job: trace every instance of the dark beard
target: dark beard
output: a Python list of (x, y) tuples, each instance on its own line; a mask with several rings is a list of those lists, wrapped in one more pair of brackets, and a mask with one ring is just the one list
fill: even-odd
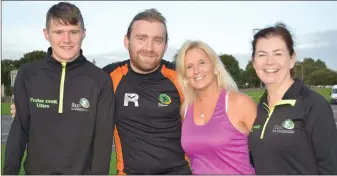
[(145, 55), (156, 56), (157, 58), (158, 54), (154, 52), (149, 52), (141, 50), (142, 51), (137, 52), (137, 56), (134, 56), (137, 58), (132, 58), (132, 51), (129, 50), (130, 62), (132, 62), (132, 65), (140, 71), (144, 72), (148, 72), (150, 73), (156, 70), (159, 66), (161, 61), (158, 61), (158, 63), (155, 63), (155, 66), (147, 67), (142, 66), (142, 64), (140, 64), (140, 60), (138, 56), (138, 55), (142, 54)]
[(160, 62), (153, 67), (144, 67), (140, 64), (139, 63), (139, 58), (138, 60), (137, 58), (138, 62), (136, 61), (131, 60), (133, 59), (129, 59), (132, 61), (129, 61), (133, 63), (131, 64), (139, 70), (143, 72), (152, 72), (156, 70), (160, 64)]

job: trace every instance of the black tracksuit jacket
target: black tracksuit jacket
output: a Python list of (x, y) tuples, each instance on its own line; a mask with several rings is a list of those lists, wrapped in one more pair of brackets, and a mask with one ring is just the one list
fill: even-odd
[(27, 147), (27, 157), (24, 163), (24, 167), (26, 174), (42, 174), (46, 175), (57, 174), (108, 174), (109, 170), (113, 136), (113, 131), (115, 124), (113, 117), (114, 105), (114, 96), (112, 82), (108, 75), (102, 70), (91, 63), (82, 54), (82, 49), (80, 56), (75, 60), (69, 63), (63, 64), (51, 57), (51, 48), (49, 48), (46, 57), (23, 65), (19, 70), (15, 82), (14, 91), (16, 110), (16, 115), (12, 124), (7, 141), (5, 157), (4, 170), (5, 175), (19, 173), (24, 152)]
[(337, 175), (337, 133), (336, 126), (331, 107), (327, 101), (320, 95), (306, 86), (299, 80), (295, 80), (282, 99), (276, 103), (274, 107), (268, 107), (267, 96), (267, 91), (262, 97), (257, 110), (257, 117), (255, 121), (251, 132), (249, 136), (249, 146), (257, 174), (280, 175), (308, 175), (327, 174)]

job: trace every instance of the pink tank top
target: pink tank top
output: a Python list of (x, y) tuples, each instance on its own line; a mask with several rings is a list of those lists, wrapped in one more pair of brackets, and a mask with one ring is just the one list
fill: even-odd
[(255, 169), (251, 166), (248, 147), (248, 136), (238, 131), (231, 123), (228, 118), (226, 111), (226, 91), (222, 90), (218, 99), (215, 109), (211, 118), (206, 124), (200, 126), (196, 125), (193, 119), (194, 106), (192, 104), (186, 111), (186, 113), (182, 128), (182, 133), (181, 142), (183, 148), (190, 160), (193, 174), (255, 174)]

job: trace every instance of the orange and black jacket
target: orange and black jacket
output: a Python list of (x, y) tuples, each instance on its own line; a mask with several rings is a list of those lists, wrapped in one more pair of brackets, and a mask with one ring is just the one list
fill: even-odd
[[(187, 161), (185, 159), (185, 154), (181, 146), (181, 124), (180, 107), (183, 97), (177, 83), (175, 69), (172, 63), (162, 60), (159, 68), (155, 71), (149, 74), (139, 74), (133, 71), (130, 66), (130, 60), (111, 64), (102, 69), (107, 71), (113, 81), (114, 90), (116, 98), (115, 112), (116, 118), (116, 127), (114, 133), (117, 157), (117, 166), (118, 174), (191, 174)], [(174, 172), (178, 170), (183, 170), (180, 172)]]
[(257, 110), (257, 117), (255, 121), (251, 132), (249, 136), (249, 146), (252, 156), (256, 172), (259, 175), (263, 174), (274, 175), (315, 175), (319, 174), (328, 175), (337, 175), (337, 130), (331, 107), (324, 97), (304, 85), (302, 81), (297, 79), (283, 96), (282, 100), (280, 100), (272, 107), (268, 107), (267, 95), (267, 91), (262, 97)]

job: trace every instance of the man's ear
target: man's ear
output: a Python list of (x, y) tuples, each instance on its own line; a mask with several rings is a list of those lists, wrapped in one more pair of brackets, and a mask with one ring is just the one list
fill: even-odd
[(86, 37), (86, 28), (83, 29), (82, 40)]
[(124, 38), (124, 46), (128, 51), (129, 47), (129, 40), (127, 35), (125, 35)]
[(48, 29), (44, 28), (43, 31), (45, 39), (49, 42), (50, 42), (49, 38)]
[(169, 44), (165, 44), (165, 51), (163, 52), (166, 52), (168, 45)]
[(165, 52), (166, 52), (168, 45), (168, 38), (165, 45)]

